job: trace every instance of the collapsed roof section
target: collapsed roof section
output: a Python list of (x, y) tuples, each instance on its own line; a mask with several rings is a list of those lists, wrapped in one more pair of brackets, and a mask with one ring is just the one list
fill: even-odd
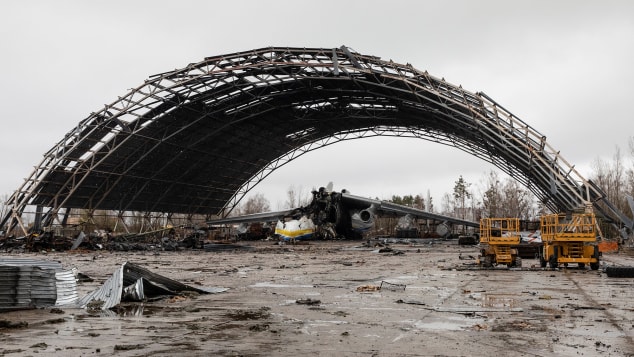
[(19, 217), (27, 205), (47, 207), (48, 220), (54, 218), (62, 208), (98, 209), (214, 215), (229, 211), (246, 193), (277, 168), (309, 151), (343, 140), (373, 136), (415, 137), (455, 147), (493, 164), (522, 183), (554, 211), (564, 211), (603, 199), (602, 190), (590, 184), (546, 142), (546, 137), (513, 115), (483, 93), (470, 92), (411, 66), (357, 53), (343, 46), (334, 49), (269, 47), (208, 58), (180, 69), (155, 75), (114, 102), (84, 119), (52, 148), (30, 176), (8, 201), (14, 218)]
[(190, 291), (203, 294), (225, 292), (227, 288), (197, 288), (186, 285), (174, 280), (152, 272), (138, 265), (128, 262), (124, 262), (100, 288), (79, 299), (78, 304), (81, 308), (85, 308), (89, 307), (94, 310), (106, 310), (114, 307), (118, 305), (123, 301), (142, 301), (167, 296), (176, 295), (185, 291)]

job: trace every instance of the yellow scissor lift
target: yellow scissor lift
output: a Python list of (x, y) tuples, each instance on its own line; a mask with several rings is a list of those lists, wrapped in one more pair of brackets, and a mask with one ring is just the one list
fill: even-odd
[(541, 216), (540, 222), (541, 235), (543, 243), (543, 249), (540, 258), (540, 263), (542, 267), (546, 267), (547, 263), (551, 268), (556, 268), (561, 264), (576, 263), (580, 268), (584, 268), (588, 263), (593, 271), (599, 269), (599, 250), (596, 244), (597, 232), (597, 225), (594, 213), (574, 213), (569, 215), (563, 214), (554, 214)]
[(499, 264), (505, 264), (509, 267), (521, 267), (521, 259), (518, 255), (518, 251), (516, 246), (520, 244), (519, 218), (482, 218), (480, 221), (480, 245), (481, 249), (478, 264), (485, 267), (490, 267)]

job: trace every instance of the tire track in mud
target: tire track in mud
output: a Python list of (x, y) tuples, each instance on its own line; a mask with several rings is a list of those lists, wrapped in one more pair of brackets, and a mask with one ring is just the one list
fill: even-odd
[(584, 287), (577, 282), (571, 275), (568, 270), (564, 270), (564, 275), (567, 279), (573, 283), (578, 290), (578, 291), (591, 306), (591, 307), (596, 308), (601, 311), (606, 317), (612, 326), (614, 326), (623, 336), (627, 342), (627, 346), (634, 346), (634, 340), (630, 334), (619, 324), (615, 316), (611, 313), (599, 303), (589, 294), (587, 292)]
[[(469, 286), (476, 283), (486, 283), (486, 279), (490, 278), (489, 276), (483, 277), (478, 274), (476, 278), (467, 280), (463, 283), (457, 284), (454, 291), (439, 301), (438, 305), (442, 305), (449, 301), (450, 302), (457, 295), (469, 290)], [(491, 342), (487, 343), (484, 339), (479, 339), (470, 342), (485, 346), (490, 349), (494, 349), (497, 352), (503, 355), (507, 354), (509, 350), (509, 344), (516, 339), (500, 337), (499, 340), (504, 341), (502, 346)], [(515, 345), (513, 348), (515, 352), (519, 352), (525, 355), (540, 357), (544, 355), (543, 352), (535, 352), (527, 350), (521, 346)], [(465, 342), (464, 336), (450, 337), (445, 333), (429, 331), (425, 331), (446, 340), (450, 339), (453, 341)], [(428, 308), (421, 309), (428, 311), (419, 320), (423, 320), (434, 313), (453, 313), (449, 311), (443, 312)], [(490, 334), (494, 332), (486, 332)]]

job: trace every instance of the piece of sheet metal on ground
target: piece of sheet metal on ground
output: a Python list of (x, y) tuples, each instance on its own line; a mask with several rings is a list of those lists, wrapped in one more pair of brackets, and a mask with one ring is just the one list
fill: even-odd
[(56, 304), (57, 294), (55, 275), (54, 269), (44, 269), (34, 266), (5, 266), (0, 266), (0, 311), (4, 310), (23, 309), (51, 306)]
[(60, 262), (26, 258), (0, 257), (0, 310), (35, 308), (41, 308), (51, 306), (60, 306), (77, 303), (78, 298), (76, 280), (74, 273), (68, 270), (64, 270)]
[(77, 290), (77, 280), (75, 275), (73, 271), (67, 270), (56, 271), (55, 275), (57, 292), (57, 299), (55, 305), (58, 306), (63, 306), (76, 304), (79, 298)]
[(140, 301), (158, 296), (175, 295), (183, 291), (194, 291), (200, 293), (218, 293), (228, 290), (225, 288), (198, 288), (186, 285), (172, 279), (157, 274), (130, 262), (127, 262), (122, 264), (104, 284), (102, 287), (85, 296), (79, 300), (80, 307), (85, 308), (96, 301), (95, 307), (104, 310), (109, 309), (118, 305), (125, 299), (137, 301)]

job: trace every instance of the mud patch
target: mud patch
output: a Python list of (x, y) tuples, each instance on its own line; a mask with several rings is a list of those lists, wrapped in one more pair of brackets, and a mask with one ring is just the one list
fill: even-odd
[(270, 308), (266, 307), (262, 307), (256, 310), (236, 310), (228, 312), (224, 315), (228, 318), (239, 321), (250, 320), (254, 320), (265, 319), (270, 317)]
[(526, 331), (541, 332), (547, 331), (547, 327), (543, 324), (535, 324), (531, 322), (523, 320), (514, 320), (512, 321), (497, 323), (491, 327), (491, 331), (498, 332)]
[(141, 349), (145, 348), (145, 345), (141, 344), (132, 344), (130, 345), (115, 345), (114, 348), (115, 351), (125, 351)]
[(7, 320), (0, 320), (0, 329), (17, 329), (24, 328), (28, 327), (28, 323), (24, 321), (19, 321), (15, 322)]

